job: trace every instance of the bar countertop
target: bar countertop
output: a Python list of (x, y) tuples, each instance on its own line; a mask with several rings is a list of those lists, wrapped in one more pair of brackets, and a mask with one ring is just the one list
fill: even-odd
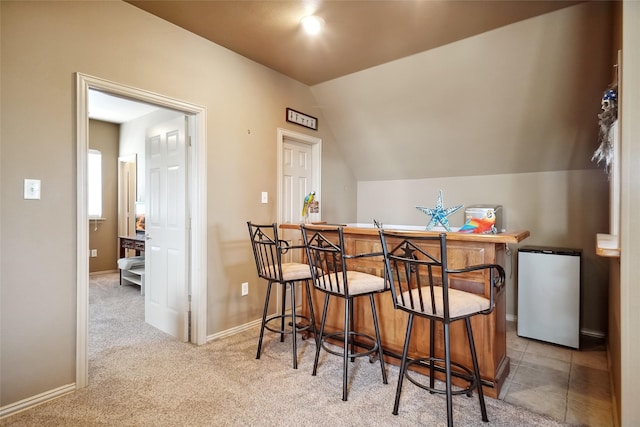
[[(444, 232), (447, 236), (447, 240), (494, 243), (516, 244), (527, 238), (530, 234), (528, 230), (523, 230), (507, 231), (495, 234), (479, 234), (463, 233), (457, 232), (455, 227), (452, 227), (452, 231), (447, 231), (441, 227), (434, 227), (432, 230), (426, 231), (424, 226), (402, 225), (387, 225), (383, 224), (382, 228), (391, 231), (396, 231), (409, 234), (432, 235), (437, 235)], [(378, 229), (371, 224), (363, 223), (349, 223), (335, 224), (317, 223), (314, 225), (340, 225), (344, 227), (344, 234), (378, 235)], [(299, 229), (301, 224), (288, 223), (279, 225), (283, 229)]]

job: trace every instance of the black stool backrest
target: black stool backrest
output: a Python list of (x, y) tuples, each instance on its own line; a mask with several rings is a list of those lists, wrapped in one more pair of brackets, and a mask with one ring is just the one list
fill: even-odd
[(447, 241), (446, 234), (432, 235), (410, 236), (405, 233), (388, 231), (381, 229), (380, 234), (385, 261), (385, 275), (391, 288), (394, 308), (410, 312), (414, 312), (424, 317), (436, 319), (448, 323), (457, 319), (450, 316), (450, 305), (449, 296), (451, 284), (450, 275), (465, 274), (484, 274), (481, 270), (488, 271), (491, 288), (489, 298), (489, 308), (482, 313), (490, 313), (494, 307), (494, 285), (504, 283), (504, 272), (499, 265), (489, 264), (470, 266), (460, 269), (449, 269), (447, 262)]
[(247, 222), (251, 242), (258, 276), (264, 279), (274, 281), (283, 282), (282, 263), (282, 255), (288, 251), (288, 243), (278, 238), (277, 226), (275, 223), (271, 224), (260, 225)]
[(345, 254), (344, 247), (344, 236), (342, 226), (319, 226), (315, 225), (311, 226), (303, 225), (301, 228), (306, 251), (307, 259), (311, 269), (312, 277), (314, 286), (326, 292), (341, 295), (349, 295), (348, 287), (346, 259), (350, 258)]
[[(387, 237), (396, 235), (380, 230), (383, 252), (385, 256), (385, 267), (386, 276), (390, 283), (394, 307), (405, 311), (428, 312), (436, 313), (436, 298), (442, 298), (443, 316), (445, 320), (449, 319), (449, 309), (446, 261), (446, 235), (420, 237), (412, 239), (402, 237), (399, 242), (389, 243), (392, 247), (387, 247)], [(439, 297), (435, 295), (435, 286), (442, 286), (442, 291)], [(425, 307), (425, 303), (432, 307)]]

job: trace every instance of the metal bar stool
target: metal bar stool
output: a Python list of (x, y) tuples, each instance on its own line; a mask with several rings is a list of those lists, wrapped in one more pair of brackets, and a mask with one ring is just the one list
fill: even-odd
[[(343, 385), (342, 400), (347, 401), (348, 360), (354, 361), (356, 357), (369, 356), (371, 363), (378, 357), (382, 373), (383, 383), (387, 385), (387, 378), (383, 355), (374, 294), (388, 291), (384, 278), (349, 269), (347, 263), (349, 259), (373, 256), (382, 257), (382, 253), (374, 253), (351, 255), (345, 253), (343, 230), (341, 226), (319, 225), (302, 225), (302, 233), (306, 248), (307, 258), (311, 271), (314, 288), (325, 294), (323, 313), (312, 375), (316, 376), (321, 348), (329, 353), (343, 357)], [(369, 297), (375, 332), (375, 338), (354, 330), (353, 305), (355, 297)], [(344, 299), (344, 327), (342, 331), (325, 335), (325, 325), (330, 296)], [(339, 352), (327, 347), (327, 339), (336, 339), (341, 337), (343, 346)], [(364, 348), (363, 352), (358, 352), (358, 348)]]
[[(434, 393), (446, 394), (447, 414), (448, 426), (453, 426), (452, 396), (460, 394), (472, 395), (474, 388), (478, 392), (482, 421), (488, 421), (470, 318), (476, 315), (489, 314), (494, 308), (494, 290), (504, 285), (504, 269), (498, 264), (481, 264), (452, 270), (447, 263), (446, 234), (426, 236), (409, 235), (401, 232), (392, 232), (379, 229), (385, 261), (385, 274), (390, 284), (395, 309), (405, 311), (409, 315), (393, 412), (397, 416), (404, 377), (419, 387)], [(415, 315), (426, 318), (430, 321), (430, 353), (428, 357), (418, 358), (408, 361), (408, 352), (410, 338)], [(450, 324), (459, 320), (464, 321), (471, 354), (473, 370), (451, 360), (450, 337)], [(470, 273), (489, 281), (490, 295), (487, 297), (453, 288), (450, 281), (451, 277), (457, 275), (464, 275)], [(443, 324), (444, 358), (435, 356), (434, 350), (435, 321)], [(412, 375), (408, 369), (412, 364), (429, 368), (429, 385), (425, 384)], [(468, 387), (453, 391), (452, 386), (452, 375), (468, 381)], [(435, 388), (435, 372), (443, 372), (445, 379), (445, 389)]]
[[(316, 337), (315, 320), (311, 298), (309, 284), (311, 277), (309, 266), (303, 263), (282, 263), (282, 256), (290, 249), (302, 249), (304, 246), (290, 246), (286, 241), (278, 239), (277, 224), (259, 225), (247, 222), (251, 242), (258, 276), (267, 280), (267, 288), (263, 312), (256, 359), (260, 359), (264, 334), (265, 329), (280, 334), (280, 341), (283, 342), (286, 334), (292, 335), (293, 359), (293, 368), (297, 370), (297, 343), (296, 334), (301, 332), (305, 333), (311, 331)], [(310, 318), (296, 314), (296, 290), (295, 283), (304, 282), (310, 313)], [(268, 317), (268, 309), (272, 287), (275, 283), (282, 285), (282, 301), (280, 313)], [(291, 309), (290, 313), (286, 312), (286, 287), (290, 289)], [(280, 320), (280, 326), (272, 326), (274, 321)], [(290, 322), (285, 321), (290, 318)]]

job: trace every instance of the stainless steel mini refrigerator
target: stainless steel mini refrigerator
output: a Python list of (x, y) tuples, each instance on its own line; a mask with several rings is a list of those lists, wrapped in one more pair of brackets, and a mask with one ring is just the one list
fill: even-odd
[(579, 349), (580, 319), (580, 297), (581, 279), (580, 275), (581, 251), (576, 249), (570, 249), (532, 246), (520, 247), (518, 254), (518, 298), (517, 335)]

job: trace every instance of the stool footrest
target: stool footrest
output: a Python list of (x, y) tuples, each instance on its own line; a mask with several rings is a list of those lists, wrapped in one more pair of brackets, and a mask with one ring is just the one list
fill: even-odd
[[(291, 322), (285, 322), (285, 325), (290, 326), (291, 329), (283, 329), (274, 327), (269, 325), (269, 323), (278, 320), (285, 319), (283, 320), (289, 319), (293, 320), (293, 314), (287, 314), (283, 315), (274, 315), (266, 319), (265, 324), (265, 329), (275, 333), (286, 334), (291, 334), (305, 331), (310, 330), (311, 326), (310, 323), (309, 318), (301, 315), (295, 315), (297, 323), (294, 328)], [(302, 320), (308, 323), (306, 324), (301, 324), (299, 321)]]
[[(417, 359), (407, 360), (405, 376), (410, 381), (417, 386), (433, 393), (441, 394), (445, 394), (447, 390), (426, 385), (421, 381), (418, 381), (409, 369), (410, 366), (417, 365), (423, 368), (429, 369), (433, 366), (434, 371), (445, 374), (445, 368), (444, 366), (445, 360), (441, 358), (432, 357), (426, 357)], [(470, 396), (472, 392), (478, 385), (474, 378), (473, 372), (468, 368), (457, 362), (451, 361), (451, 375), (466, 380), (470, 384), (465, 388), (456, 390), (452, 390), (452, 395), (457, 395), (466, 394)], [(439, 380), (443, 382), (444, 380)]]
[[(351, 339), (358, 337), (370, 342), (370, 346), (360, 341), (354, 341), (353, 343), (358, 347), (368, 348), (368, 350), (361, 352), (347, 354), (347, 358), (361, 357), (368, 356), (378, 351), (378, 347), (375, 338), (369, 335), (362, 333), (351, 331), (349, 333), (350, 339), (349, 344), (352, 343)], [(344, 331), (334, 333), (325, 335), (321, 341), (322, 348), (329, 353), (338, 356), (343, 357), (343, 351), (349, 351), (345, 350), (337, 351), (327, 347), (326, 339), (332, 339), (344, 343), (344, 338), (339, 339), (335, 337), (344, 337)]]

